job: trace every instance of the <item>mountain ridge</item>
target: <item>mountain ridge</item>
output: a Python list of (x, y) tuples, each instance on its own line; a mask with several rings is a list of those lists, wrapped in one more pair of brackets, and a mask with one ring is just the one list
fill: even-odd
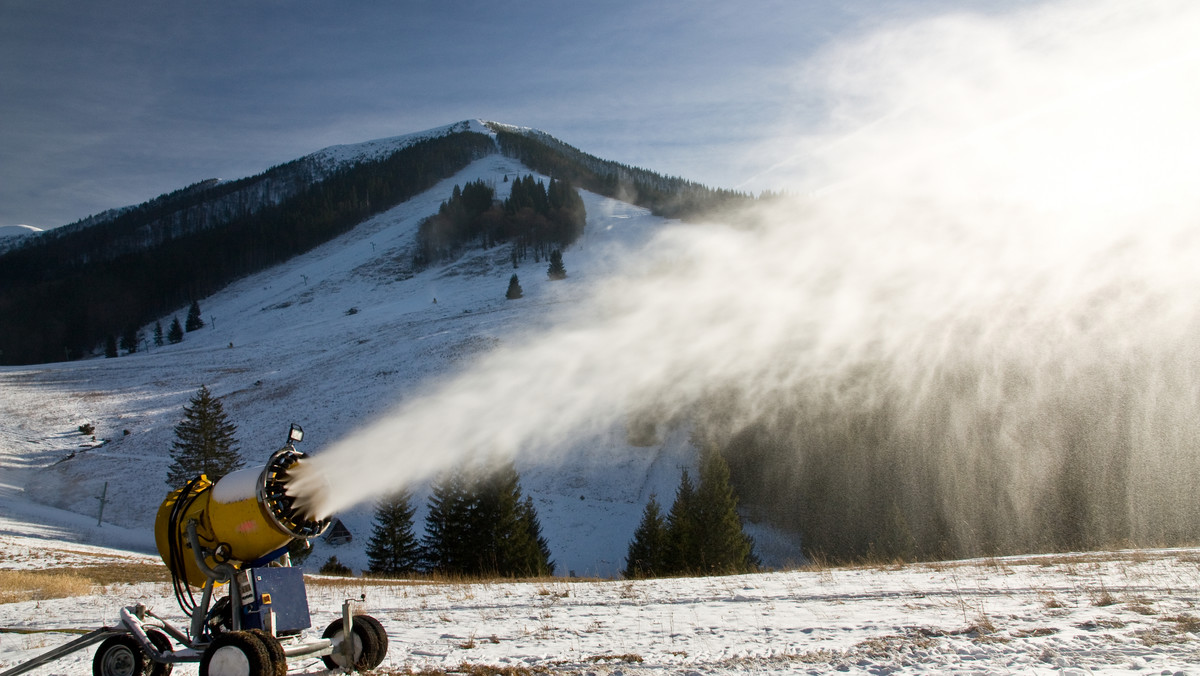
[(603, 195), (621, 197), (661, 215), (684, 218), (724, 202), (743, 200), (747, 197), (599, 159), (531, 128), (467, 119), (421, 132), (354, 144), (331, 146), (253, 176), (231, 181), (208, 179), (133, 207), (118, 209), (22, 241), (18, 247), (0, 254), (0, 324), (12, 328), (0, 336), (0, 364), (40, 363), (95, 354), (107, 336), (119, 335), (193, 299), (204, 297), (234, 280), (308, 250), (425, 189), (478, 157), (493, 153), (520, 158), (525, 165), (544, 174), (570, 178), (575, 184)]

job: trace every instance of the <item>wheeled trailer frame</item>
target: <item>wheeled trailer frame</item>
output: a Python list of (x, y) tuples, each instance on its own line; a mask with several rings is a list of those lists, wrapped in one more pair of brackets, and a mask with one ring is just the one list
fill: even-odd
[(322, 638), (288, 637), (280, 640), (262, 630), (222, 632), (204, 646), (192, 641), (187, 634), (140, 604), (123, 608), (118, 626), (100, 628), (3, 672), (0, 676), (19, 676), (100, 642), (93, 660), (93, 673), (102, 676), (168, 676), (176, 663), (199, 662), (201, 675), (218, 676), (281, 676), (287, 672), (287, 661), (296, 658), (322, 658), (327, 669), (348, 672), (370, 669), (379, 664), (386, 653), (387, 639), (381, 625), (372, 616), (359, 614), (359, 601), (348, 599), (343, 602), (342, 615), (327, 627)]

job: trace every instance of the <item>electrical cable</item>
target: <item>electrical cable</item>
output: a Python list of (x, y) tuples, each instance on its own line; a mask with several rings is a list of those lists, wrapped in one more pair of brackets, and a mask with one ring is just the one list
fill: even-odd
[(184, 530), (181, 523), (191, 506), (203, 491), (193, 491), (194, 486), (204, 478), (202, 474), (189, 481), (181, 491), (172, 508), (168, 518), (168, 550), (170, 562), (168, 567), (171, 573), (174, 595), (177, 603), (186, 616), (191, 617), (197, 605), (196, 601), (187, 580), (187, 574), (184, 556)]

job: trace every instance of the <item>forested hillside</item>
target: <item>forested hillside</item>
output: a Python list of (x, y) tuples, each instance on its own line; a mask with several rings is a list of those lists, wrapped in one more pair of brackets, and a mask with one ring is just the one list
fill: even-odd
[(748, 197), (596, 158), (540, 132), (490, 123), (495, 139), (462, 122), (388, 154), (374, 154), (341, 163), (318, 153), (236, 181), (207, 180), (130, 208), (113, 210), (31, 238), (0, 256), (0, 364), (24, 364), (76, 359), (94, 354), (104, 344), (166, 316), (244, 276), (285, 261), (335, 237), (373, 215), (395, 206), (484, 155), (499, 151), (553, 178), (546, 199), (554, 197), (553, 215), (536, 201), (506, 206), (502, 213), (480, 213), (466, 233), (453, 234), (463, 222), (452, 214), (439, 214), (422, 246), (425, 262), (448, 254), (458, 237), (479, 234), (485, 246), (500, 240), (516, 242), (523, 256), (533, 246), (537, 256), (547, 255), (547, 245), (566, 246), (583, 229), (578, 205), (563, 198), (577, 187), (630, 200), (661, 215), (687, 218), (714, 208), (747, 201)]
[(656, 215), (684, 220), (747, 204), (753, 200), (749, 195), (730, 190), (710, 188), (678, 177), (665, 177), (650, 171), (599, 158), (583, 152), (544, 133), (492, 123), (501, 152), (520, 161), (532, 169), (548, 175), (569, 180), (578, 187), (598, 194), (623, 200), (648, 208)]

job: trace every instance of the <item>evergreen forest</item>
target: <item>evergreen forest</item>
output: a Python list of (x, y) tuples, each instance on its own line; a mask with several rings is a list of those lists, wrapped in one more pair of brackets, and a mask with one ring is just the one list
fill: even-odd
[(548, 186), (528, 174), (511, 182), (508, 197), (501, 202), (496, 199), (494, 188), (481, 180), (468, 183), (462, 187), (455, 185), (450, 199), (442, 203), (438, 213), (423, 220), (418, 229), (415, 267), (420, 268), (452, 257), (466, 246), (477, 245), (486, 249), (505, 244), (511, 244), (511, 256), (514, 266), (532, 255), (536, 262), (549, 257), (551, 251), (568, 246), (582, 235), (586, 220), (586, 212), (582, 199), (569, 181), (552, 178)]
[(461, 132), (410, 144), (387, 158), (350, 165), (278, 202), (267, 199), (255, 203), (236, 189), (273, 178), (285, 183), (304, 182), (312, 170), (299, 161), (269, 170), (260, 176), (228, 184), (204, 183), (121, 212), (111, 219), (81, 227), (64, 226), (0, 256), (0, 361), (7, 364), (38, 363), (85, 357), (108, 336), (121, 334), (131, 326), (144, 326), (247, 275), (285, 261), (335, 237), (368, 218), (426, 190), (479, 157), (495, 152), (493, 140), (481, 133)]

